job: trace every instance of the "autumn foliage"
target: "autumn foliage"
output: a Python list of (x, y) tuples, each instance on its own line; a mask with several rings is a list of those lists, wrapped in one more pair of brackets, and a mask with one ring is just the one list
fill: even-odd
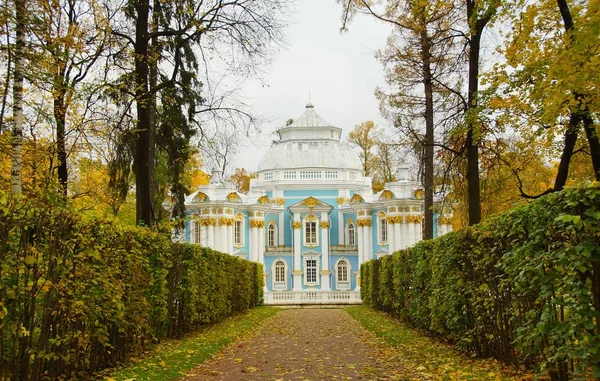
[(125, 227), (111, 221), (88, 219), (79, 214), (36, 200), (15, 201), (5, 193), (0, 194), (0, 379), (73, 379), (115, 364), (148, 348), (150, 344), (166, 337), (177, 337), (201, 325), (216, 322), (258, 304), (262, 297), (263, 278), (260, 265), (201, 247), (170, 243), (170, 232), (157, 232), (145, 228)]
[(573, 378), (600, 377), (600, 224), (600, 186), (566, 190), (546, 196), (533, 202), (488, 219), (484, 223), (460, 230), (431, 241), (424, 241), (411, 248), (363, 264), (361, 270), (361, 295), (366, 304), (399, 317), (417, 327), (456, 344), (473, 355), (496, 358), (511, 364), (537, 370), (555, 380), (567, 380)]

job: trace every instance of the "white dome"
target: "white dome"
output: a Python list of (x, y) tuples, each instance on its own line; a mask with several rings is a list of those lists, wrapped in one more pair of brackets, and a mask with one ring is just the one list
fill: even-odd
[(279, 143), (274, 143), (266, 153), (258, 167), (259, 172), (277, 169), (321, 168), (342, 169), (351, 169), (362, 173), (362, 164), (357, 154), (348, 146), (336, 140), (331, 140), (307, 141), (309, 140), (297, 141), (291, 140)]
[(358, 155), (347, 144), (340, 142), (341, 130), (331, 125), (321, 118), (315, 111), (313, 105), (308, 104), (303, 114), (291, 124), (278, 130), (280, 140), (273, 143), (258, 166), (258, 172), (277, 170), (308, 168), (337, 169), (349, 169), (362, 173), (362, 165)]

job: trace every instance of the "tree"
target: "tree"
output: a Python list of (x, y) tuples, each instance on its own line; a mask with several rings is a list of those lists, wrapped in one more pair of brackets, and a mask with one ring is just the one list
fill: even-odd
[(13, 149), (12, 156), (11, 179), (11, 190), (13, 195), (20, 195), (22, 191), (22, 152), (23, 130), (23, 85), (25, 61), (25, 37), (27, 14), (26, 4), (24, 0), (14, 0), (15, 12), (15, 19), (16, 41), (14, 52), (15, 67), (13, 73), (13, 127), (12, 131), (13, 137), (12, 143)]
[[(598, 51), (600, 44), (597, 39), (597, 26), (600, 20), (594, 6), (577, 3), (571, 8), (566, 0), (545, 0), (528, 5), (521, 13), (522, 5), (517, 1), (508, 2), (505, 15), (514, 26), (508, 37), (508, 42), (500, 51), (506, 56), (506, 63), (496, 65), (494, 73), (490, 77), (496, 91), (489, 103), (493, 111), (501, 111), (500, 120), (508, 126), (516, 129), (533, 144), (538, 144), (552, 156), (561, 155), (553, 186), (540, 193), (521, 193), (523, 197), (534, 198), (549, 192), (561, 190), (568, 181), (572, 160), (575, 154), (587, 151), (591, 160), (593, 177), (600, 181), (600, 149), (594, 115), (600, 110), (597, 91), (597, 79), (600, 74), (598, 67)], [(578, 137), (583, 130), (587, 139), (587, 147), (578, 144)], [(559, 152), (553, 152), (558, 134), (563, 136)]]
[[(436, 93), (452, 93), (450, 86), (445, 83), (448, 79), (448, 67), (452, 66), (452, 51), (455, 46), (453, 24), (457, 17), (455, 4), (445, 1), (387, 1), (383, 10), (377, 10), (367, 1), (344, 1), (343, 29), (354, 12), (361, 11), (395, 27), (385, 49), (379, 52), (377, 56), (386, 68), (386, 83), (394, 88), (390, 94), (378, 89), (376, 93), (380, 100), (383, 113), (411, 140), (415, 140), (421, 147), (422, 180), (424, 189), (424, 220), (423, 239), (433, 239), (434, 148), (435, 144), (434, 136), (435, 122), (434, 107)], [(437, 100), (438, 113), (444, 101)], [(424, 134), (422, 127), (424, 123)]]
[(378, 128), (373, 121), (367, 121), (355, 126), (356, 127), (348, 134), (348, 140), (351, 145), (358, 148), (360, 151), (359, 155), (363, 166), (364, 176), (371, 176), (376, 165), (376, 159), (373, 150), (376, 146), (379, 133)]
[(250, 188), (250, 180), (258, 177), (257, 176), (256, 172), (248, 173), (245, 168), (236, 168), (234, 174), (229, 177), (229, 180), (235, 184), (237, 191), (245, 194), (249, 192)]
[[(129, 43), (133, 49), (133, 67), (131, 73), (121, 79), (121, 88), (125, 89), (128, 80), (133, 80), (135, 91), (131, 94), (136, 106), (134, 170), (136, 179), (137, 220), (147, 225), (152, 225), (156, 217), (153, 198), (154, 180), (154, 163), (152, 159), (154, 133), (152, 119), (154, 94), (177, 94), (178, 101), (172, 104), (168, 113), (171, 118), (176, 112), (184, 118), (179, 117), (180, 144), (193, 135), (195, 119), (204, 100), (201, 96), (202, 85), (197, 79), (201, 59), (216, 55), (222, 58), (229, 54), (229, 65), (255, 70), (255, 60), (266, 55), (273, 43), (281, 41), (280, 30), (282, 26), (276, 15), (281, 11), (283, 2), (278, 0), (271, 0), (259, 2), (248, 0), (237, 0), (225, 2), (199, 2), (195, 0), (156, 2), (151, 7), (150, 0), (130, 0), (124, 14), (134, 22), (134, 31), (130, 31), (126, 25), (114, 28), (114, 33)], [(186, 162), (180, 157), (171, 157), (171, 163)], [(171, 154), (188, 151), (170, 149)], [(157, 74), (152, 74), (152, 67), (156, 68)], [(169, 98), (162, 96), (161, 103)], [(172, 169), (181, 170), (180, 166)]]
[(59, 1), (39, 0), (36, 2), (38, 10), (35, 14), (31, 29), (34, 38), (33, 45), (41, 50), (35, 63), (41, 74), (31, 74), (35, 79), (33, 83), (50, 93), (52, 97), (52, 113), (55, 125), (56, 143), (57, 173), (61, 192), (66, 199), (68, 188), (68, 155), (66, 138), (69, 130), (67, 116), (73, 102), (85, 103), (90, 102), (90, 91), (83, 91), (79, 85), (86, 79), (99, 59), (106, 51), (109, 39), (107, 15), (94, 3), (83, 0), (78, 2), (63, 0)]

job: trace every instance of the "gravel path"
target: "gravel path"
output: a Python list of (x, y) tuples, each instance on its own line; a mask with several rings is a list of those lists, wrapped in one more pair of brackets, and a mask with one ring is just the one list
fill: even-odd
[(382, 380), (425, 379), (418, 374), (411, 371), (410, 366), (395, 356), (391, 349), (377, 339), (341, 309), (291, 309), (285, 310), (270, 318), (249, 338), (235, 342), (215, 358), (200, 365), (182, 380), (188, 381), (209, 380), (341, 380)]

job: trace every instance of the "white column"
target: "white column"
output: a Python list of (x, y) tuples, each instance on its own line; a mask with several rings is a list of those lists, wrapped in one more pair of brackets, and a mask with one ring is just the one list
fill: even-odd
[(227, 251), (227, 247), (226, 226), (222, 224), (218, 224), (216, 228), (217, 234), (215, 238), (218, 249), (217, 250), (224, 253)]
[(395, 237), (395, 243), (396, 247), (395, 251), (403, 249), (403, 243), (401, 231), (401, 227), (404, 223), (401, 221), (397, 221), (393, 226), (393, 230)]
[(343, 217), (343, 212), (339, 210), (338, 211), (338, 245), (342, 245), (345, 244), (344, 237), (345, 231), (345, 227)]
[(293, 282), (293, 291), (302, 291), (302, 281), (301, 258), (301, 222), (299, 213), (294, 213), (293, 224), (293, 247), (294, 259)]
[(265, 226), (264, 228), (265, 221), (262, 221), (262, 224), (256, 229), (257, 231), (257, 239), (258, 243), (257, 248), (257, 254), (255, 258), (255, 261), (260, 263), (264, 263), (265, 241)]
[(209, 221), (209, 225), (207, 227), (207, 246), (211, 248), (212, 249), (216, 249), (214, 245), (214, 225), (210, 224), (213, 222), (211, 221)]
[(357, 220), (357, 235), (358, 257), (358, 261), (359, 269), (361, 264), (365, 261), (365, 251), (364, 244), (365, 240), (364, 235), (364, 227), (359, 225)]
[(208, 246), (207, 239), (207, 226), (203, 224), (201, 224), (200, 227), (200, 245), (204, 247)]
[(233, 225), (226, 225), (225, 227), (226, 237), (226, 241), (225, 239), (226, 245), (226, 253), (233, 254), (234, 250), (233, 245), (234, 240), (233, 239), (233, 229), (234, 229)]
[[(415, 226), (414, 222), (408, 222), (407, 225), (408, 229), (407, 236), (408, 239), (407, 246), (412, 247), (414, 244), (415, 230)], [(408, 217), (411, 217), (412, 219), (412, 215)]]
[(419, 218), (418, 222), (415, 223), (415, 231), (414, 242), (415, 244), (422, 240), (422, 229), (421, 218)]
[[(365, 261), (370, 260), (372, 260), (374, 257), (373, 253), (372, 224), (366, 226), (364, 231), (365, 235), (365, 245), (366, 243), (365, 252)], [(371, 218), (369, 221), (373, 222), (372, 221)]]
[(331, 291), (330, 279), (331, 275), (331, 271), (329, 269), (329, 224), (328, 217), (326, 212), (321, 212), (321, 221), (320, 225), (321, 229), (321, 257), (322, 261), (321, 268), (322, 266), (321, 277), (321, 290), (327, 291)]
[(394, 252), (396, 249), (396, 242), (394, 232), (394, 225), (393, 221), (388, 221), (387, 227), (388, 229), (388, 249), (390, 254)]
[(257, 259), (258, 238), (257, 240), (257, 230), (258, 229), (253, 226), (253, 221), (255, 220), (249, 220), (250, 227), (249, 230), (249, 236), (250, 234), (249, 241), (249, 260), (254, 262), (256, 257)]
[(284, 226), (284, 212), (279, 213), (278, 233), (278, 245), (279, 245), (283, 246), (285, 241), (284, 240), (284, 234), (286, 229)]

